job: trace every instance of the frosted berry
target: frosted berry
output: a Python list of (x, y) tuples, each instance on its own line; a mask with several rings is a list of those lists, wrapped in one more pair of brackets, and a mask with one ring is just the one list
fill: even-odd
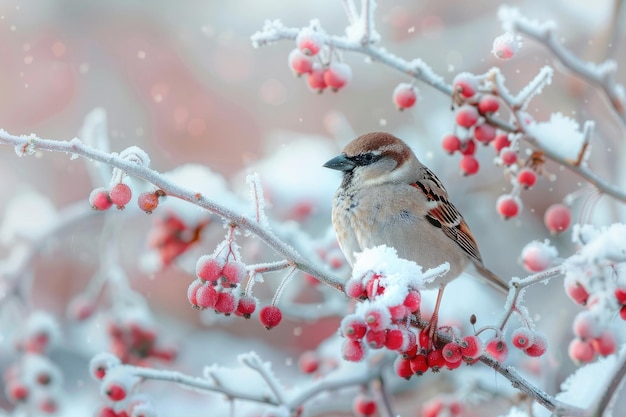
[(375, 401), (371, 397), (364, 394), (360, 394), (355, 397), (353, 404), (353, 410), (356, 415), (366, 417), (373, 416), (377, 411), (377, 405)]
[(398, 328), (387, 330), (384, 345), (388, 350), (399, 350), (403, 347), (404, 341), (404, 335), (402, 330)]
[(319, 93), (324, 92), (322, 91), (328, 87), (324, 79), (324, 70), (321, 65), (315, 63), (312, 70), (308, 75), (307, 80), (309, 87), (314, 91)]
[(472, 335), (473, 336), (467, 336), (462, 339), (460, 345), (461, 353), (464, 360), (472, 360), (477, 358), (480, 356), (482, 348), (482, 343), (480, 339), (476, 336)]
[(447, 134), (442, 140), (442, 146), (444, 150), (450, 154), (452, 154), (457, 151), (461, 150), (461, 142), (460, 138), (456, 135), (452, 134)]
[(107, 396), (113, 401), (120, 401), (126, 398), (127, 393), (125, 388), (121, 385), (113, 382), (114, 383), (108, 383), (104, 391)]
[(53, 398), (49, 397), (45, 397), (39, 401), (38, 406), (39, 410), (47, 414), (55, 414), (58, 410), (58, 401)]
[(496, 135), (496, 129), (491, 125), (486, 123), (482, 123), (474, 128), (474, 137), (480, 142), (486, 145), (495, 139)]
[(479, 170), (480, 166), (478, 160), (472, 155), (464, 155), (460, 161), (460, 167), (463, 174), (467, 176), (476, 174)]
[(246, 319), (250, 318), (253, 312), (255, 311), (257, 303), (257, 299), (250, 295), (244, 295), (239, 298), (237, 309), (237, 312), (241, 314)]
[(424, 374), (429, 368), (428, 360), (425, 354), (417, 354), (416, 356), (410, 359), (410, 366), (413, 373), (419, 376)]
[(548, 229), (552, 233), (559, 233), (564, 231), (568, 229), (571, 222), (571, 212), (568, 206), (561, 204), (554, 204), (545, 211), (544, 217), (544, 223)]
[(446, 362), (441, 349), (436, 349), (429, 352), (426, 357), (429, 368), (434, 372), (438, 372), (442, 368), (444, 367)]
[(457, 111), (455, 117), (456, 122), (458, 125), (468, 129), (476, 124), (479, 118), (479, 114), (477, 110), (474, 106), (467, 104), (463, 104)]
[(355, 314), (346, 316), (342, 319), (340, 327), (343, 335), (347, 338), (354, 340), (358, 340), (362, 339), (365, 335), (367, 331), (367, 323), (359, 316)]
[(132, 192), (129, 186), (123, 183), (117, 183), (110, 189), (109, 193), (109, 197), (112, 203), (112, 204), (116, 205), (118, 209), (124, 209), (125, 205), (129, 203), (132, 197)]
[(411, 108), (415, 104), (417, 100), (417, 91), (416, 87), (411, 84), (407, 83), (401, 83), (393, 90), (393, 101), (395, 105), (398, 110), (403, 110), (407, 108)]
[(528, 329), (529, 328), (521, 327), (513, 331), (511, 335), (511, 342), (516, 348), (524, 350), (532, 345), (534, 341), (534, 337), (533, 332)]
[(518, 215), (521, 210), (521, 201), (517, 197), (510, 195), (501, 195), (498, 199), (496, 203), (496, 207), (498, 212), (505, 220), (514, 217)]
[(239, 261), (229, 261), (224, 265), (222, 273), (227, 282), (232, 286), (236, 286), (237, 284), (241, 283), (246, 276), (247, 272), (245, 264)]
[(388, 309), (384, 307), (377, 307), (369, 309), (365, 315), (365, 320), (368, 326), (371, 330), (378, 331), (384, 330), (388, 328), (391, 323), (391, 315)]
[(411, 313), (417, 312), (420, 308), (421, 302), (421, 293), (416, 290), (410, 290), (404, 300), (403, 304), (408, 308)]
[(498, 99), (494, 96), (489, 94), (486, 94), (479, 99), (478, 105), (478, 109), (481, 114), (489, 114), (497, 112), (499, 108), (499, 103)]
[(384, 346), (386, 339), (386, 331), (384, 330), (377, 331), (373, 330), (368, 330), (365, 336), (365, 341), (368, 346), (373, 349), (380, 349)]
[(528, 168), (524, 168), (519, 171), (517, 175), (517, 179), (518, 183), (524, 187), (525, 189), (529, 189), (535, 185), (537, 179), (537, 175), (534, 170)]
[(197, 277), (205, 281), (213, 283), (217, 283), (223, 275), (223, 269), (225, 265), (223, 261), (211, 255), (202, 255), (198, 260), (196, 264), (196, 273)]
[(543, 271), (550, 267), (556, 259), (557, 253), (555, 248), (545, 243), (535, 241), (526, 245), (523, 249), (521, 255), (521, 259), (525, 269), (528, 271), (533, 273)]
[(599, 337), (601, 333), (600, 325), (597, 318), (595, 314), (588, 310), (585, 310), (578, 313), (574, 319), (572, 326), (574, 334), (580, 338), (585, 339), (591, 339)]
[(457, 344), (452, 342), (445, 345), (442, 350), (442, 354), (446, 363), (456, 363), (461, 361), (462, 357), (460, 346)]
[(453, 87), (454, 93), (466, 99), (470, 98), (474, 96), (478, 88), (478, 83), (477, 79), (474, 75), (467, 73), (459, 73), (453, 80)]
[(409, 359), (405, 359), (401, 356), (398, 356), (395, 360), (393, 364), (395, 373), (400, 377), (409, 380), (413, 376), (414, 372), (411, 367), (411, 362)]
[[(231, 292), (226, 292), (225, 291), (217, 293), (217, 300), (215, 303), (215, 312), (222, 313), (228, 315), (235, 312), (236, 308), (237, 310), (238, 301), (237, 297)], [(200, 298), (198, 301), (200, 302)]]
[(367, 282), (365, 286), (366, 295), (371, 301), (377, 296), (383, 294), (385, 289), (380, 280), (380, 275), (374, 274)]
[(591, 344), (596, 353), (602, 356), (606, 356), (612, 354), (616, 351), (617, 343), (614, 334), (609, 330), (604, 330), (598, 338), (592, 339)]
[(203, 309), (215, 308), (218, 300), (218, 294), (214, 287), (206, 283), (197, 288), (195, 297), (196, 303), (194, 304)]
[(504, 362), (508, 355), (508, 347), (506, 343), (502, 340), (498, 338), (494, 338), (489, 341), (485, 347), (485, 351), (496, 360), (500, 362)]
[(503, 164), (507, 166), (511, 166), (517, 162), (517, 154), (513, 149), (509, 148), (503, 148), (500, 153), (500, 158)]
[(303, 53), (298, 49), (293, 49), (290, 53), (288, 57), (288, 62), (289, 66), (294, 73), (299, 76), (306, 73), (310, 73), (313, 68), (313, 60), (308, 56)]
[(616, 298), (618, 303), (621, 305), (626, 305), (626, 287), (619, 287), (615, 289), (614, 294)]
[(7, 384), (6, 389), (6, 395), (9, 400), (14, 403), (26, 401), (29, 395), (29, 391), (28, 387), (24, 384), (20, 382), (16, 381), (12, 381)]
[(533, 335), (533, 343), (527, 348), (524, 351), (527, 355), (532, 357), (536, 357), (540, 356), (544, 354), (547, 348), (547, 341), (544, 335), (540, 333), (536, 332)]
[(492, 143), (498, 154), (500, 153), (503, 148), (510, 147), (511, 143), (508, 138), (508, 134), (501, 134), (497, 135)]
[(566, 276), (564, 283), (566, 293), (572, 300), (578, 304), (582, 305), (586, 305), (589, 298), (589, 294), (585, 287), (581, 283), (570, 277)]
[(105, 376), (108, 370), (120, 364), (121, 363), (120, 359), (116, 356), (108, 352), (103, 352), (93, 357), (90, 362), (89, 367), (90, 374), (94, 379), (98, 380), (102, 380)]
[(113, 204), (110, 199), (109, 195), (108, 190), (103, 187), (100, 187), (93, 190), (90, 194), (89, 198), (89, 202), (93, 209), (102, 211), (110, 208)]
[(342, 355), (345, 360), (353, 362), (358, 362), (362, 360), (364, 356), (365, 350), (364, 352), (364, 347), (360, 341), (346, 339), (342, 345)]
[(298, 361), (298, 365), (302, 373), (310, 374), (316, 372), (320, 364), (320, 360), (317, 352), (313, 351), (304, 351), (300, 356)]
[(595, 356), (595, 352), (590, 342), (586, 340), (582, 340), (578, 338), (574, 338), (570, 343), (568, 349), (568, 353), (570, 357), (574, 362), (579, 363), (588, 363), (593, 360)]
[(520, 42), (515, 34), (507, 32), (494, 39), (492, 47), (492, 52), (497, 58), (505, 60), (511, 58), (516, 55), (520, 47)]
[(157, 207), (159, 203), (159, 195), (154, 192), (144, 192), (139, 195), (137, 200), (139, 208), (149, 214), (153, 212)]
[(391, 321), (394, 323), (402, 322), (406, 320), (406, 319), (410, 314), (411, 313), (408, 309), (407, 307), (402, 304), (398, 305), (397, 305), (389, 307), (389, 312), (391, 317)]
[(188, 288), (187, 295), (189, 301), (192, 306), (198, 306), (197, 296), (197, 292), (199, 288), (203, 285), (203, 282), (199, 280), (194, 280), (189, 286)]
[(351, 68), (348, 64), (341, 62), (331, 62), (324, 72), (324, 80), (327, 86), (333, 90), (333, 91), (337, 91), (342, 88), (351, 80), (352, 76), (352, 72)]
[(620, 317), (622, 320), (626, 320), (626, 306), (622, 306), (620, 309), (619, 313)]
[(308, 56), (315, 56), (320, 50), (323, 44), (320, 34), (312, 29), (308, 28), (301, 30), (296, 38), (296, 44), (300, 51), (304, 54)]
[(265, 306), (260, 310), (259, 317), (260, 322), (269, 330), (277, 326), (281, 322), (282, 318), (282, 313), (280, 309), (273, 305)]
[(464, 155), (474, 155), (476, 151), (476, 144), (474, 140), (470, 139), (467, 140), (461, 144), (460, 152)]
[(362, 283), (361, 279), (351, 279), (346, 282), (344, 289), (345, 288), (346, 295), (352, 298), (357, 299), (366, 297), (366, 293)]

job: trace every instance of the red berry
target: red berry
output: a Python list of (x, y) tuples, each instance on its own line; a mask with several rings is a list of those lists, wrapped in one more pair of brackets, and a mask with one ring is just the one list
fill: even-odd
[(412, 84), (406, 83), (401, 83), (393, 90), (393, 101), (396, 106), (398, 110), (403, 110), (412, 107), (416, 103), (417, 99), (417, 89)]
[(342, 319), (340, 327), (343, 335), (347, 338), (354, 340), (358, 340), (362, 339), (365, 335), (367, 331), (367, 325), (365, 321), (358, 316), (354, 314), (346, 316)]
[(463, 338), (460, 344), (461, 353), (465, 361), (472, 360), (477, 358), (480, 356), (482, 348), (482, 343), (480, 339), (476, 336), (467, 336)]
[(356, 396), (353, 402), (353, 409), (354, 413), (358, 416), (368, 417), (374, 415), (377, 411), (377, 405), (375, 401), (370, 397), (364, 394), (360, 394)]
[(125, 389), (119, 384), (112, 382), (114, 383), (109, 383), (107, 387), (106, 386), (105, 394), (113, 401), (119, 401), (123, 400), (126, 396), (127, 394)]
[(486, 145), (495, 139), (496, 133), (496, 128), (487, 123), (483, 123), (474, 127), (474, 137), (480, 142)]
[(392, 322), (396, 323), (401, 322), (406, 320), (406, 319), (410, 314), (411, 313), (407, 307), (402, 304), (394, 306), (390, 307), (389, 306), (389, 311), (391, 318)]
[(478, 103), (478, 109), (481, 114), (486, 114), (495, 113), (499, 108), (499, 103), (498, 99), (494, 96), (489, 94), (486, 94), (481, 97)]
[(505, 220), (516, 216), (519, 214), (521, 207), (521, 201), (517, 197), (510, 195), (501, 195), (498, 199), (496, 205), (497, 211)]
[(320, 361), (317, 352), (313, 351), (306, 351), (301, 354), (299, 358), (298, 363), (300, 369), (303, 373), (310, 374), (316, 372), (319, 367)]
[(444, 366), (446, 362), (443, 356), (442, 349), (435, 349), (427, 354), (427, 362), (429, 367), (433, 372), (437, 372)]
[(568, 206), (561, 204), (554, 204), (545, 211), (544, 217), (544, 223), (550, 232), (554, 234), (562, 232), (568, 229), (571, 221), (571, 212)]
[(466, 99), (472, 97), (476, 92), (478, 88), (478, 83), (477, 79), (474, 75), (467, 73), (460, 73), (454, 78), (453, 83), (454, 94), (455, 93)]
[(511, 32), (507, 32), (495, 38), (492, 45), (492, 53), (497, 57), (504, 60), (512, 58), (516, 54), (519, 49), (520, 45), (519, 41), (516, 38), (517, 35), (511, 33)]
[(19, 402), (25, 401), (29, 395), (29, 391), (28, 387), (24, 384), (20, 382), (16, 381), (11, 381), (7, 383), (6, 390), (6, 394), (9, 400), (14, 403)]
[(411, 313), (417, 312), (420, 308), (421, 302), (421, 293), (416, 290), (410, 290), (404, 300), (403, 304), (408, 308)]
[(619, 312), (621, 320), (626, 320), (626, 305), (620, 308), (620, 312)]
[(544, 354), (547, 348), (547, 341), (544, 335), (540, 333), (536, 332), (533, 335), (533, 343), (527, 348), (524, 351), (527, 355), (532, 357), (536, 357), (540, 356)]
[(579, 338), (574, 338), (570, 343), (568, 349), (568, 353), (571, 359), (577, 363), (588, 363), (592, 361), (595, 355), (595, 352), (590, 342)]
[(451, 362), (445, 361), (445, 367), (450, 370), (456, 369), (460, 367), (464, 361), (460, 360), (456, 362)]
[(317, 54), (320, 50), (323, 44), (322, 42), (321, 35), (317, 32), (311, 29), (306, 28), (300, 31), (296, 39), (297, 46), (301, 52), (308, 56), (313, 56)]
[(89, 198), (89, 202), (94, 210), (105, 210), (109, 209), (112, 205), (109, 195), (108, 190), (103, 187), (100, 187), (93, 190), (90, 194)]
[(385, 343), (386, 337), (386, 331), (383, 330), (381, 331), (368, 330), (365, 336), (366, 345), (373, 349), (379, 349), (383, 347)]
[(609, 330), (604, 330), (598, 338), (591, 340), (591, 344), (593, 348), (598, 354), (602, 356), (606, 356), (611, 354), (615, 352), (617, 344), (614, 334)]
[(361, 298), (366, 296), (366, 293), (362, 283), (361, 279), (351, 279), (346, 282), (344, 289), (347, 295), (352, 298), (357, 299)]
[(405, 359), (401, 356), (398, 356), (394, 362), (394, 370), (397, 375), (402, 378), (409, 380), (415, 372), (411, 369), (411, 362), (409, 359)]
[(508, 355), (508, 347), (506, 343), (502, 340), (498, 338), (493, 338), (486, 344), (485, 351), (496, 360), (500, 362), (504, 362)]
[(618, 303), (621, 305), (626, 305), (626, 287), (619, 287), (615, 289), (614, 294), (616, 298)]
[(144, 192), (139, 195), (137, 200), (139, 208), (149, 214), (155, 210), (159, 203), (159, 197), (157, 193), (153, 192)]
[(259, 319), (262, 324), (269, 330), (274, 327), (275, 327), (281, 322), (282, 318), (282, 313), (280, 309), (273, 305), (269, 305), (271, 306), (266, 306), (261, 309), (259, 315)]
[(597, 318), (595, 314), (588, 310), (584, 310), (579, 312), (574, 319), (572, 327), (575, 335), (582, 339), (591, 339), (599, 337), (601, 333), (601, 328)]
[(503, 148), (500, 152), (500, 158), (503, 164), (507, 166), (511, 166), (517, 162), (517, 154), (513, 149), (506, 147), (508, 148)]
[(586, 305), (589, 298), (589, 294), (586, 289), (581, 283), (570, 277), (566, 276), (564, 282), (566, 294), (576, 303), (582, 305)]
[(422, 410), (421, 417), (442, 417), (447, 415), (447, 411), (444, 407), (444, 403), (438, 397), (429, 401), (424, 404)]
[(388, 329), (391, 323), (391, 316), (388, 309), (382, 306), (378, 306), (369, 309), (365, 315), (365, 320), (368, 326), (371, 330), (378, 331), (382, 331)]
[(118, 415), (114, 410), (112, 407), (106, 406), (101, 406), (103, 407), (99, 408), (95, 414), (95, 417), (118, 417)]
[(535, 184), (537, 179), (537, 175), (533, 169), (527, 168), (523, 168), (518, 172), (517, 176), (517, 180), (520, 185), (527, 189), (532, 188)]
[(333, 91), (337, 91), (342, 88), (351, 80), (352, 76), (352, 71), (349, 65), (345, 63), (341, 62), (331, 62), (324, 72), (324, 80), (327, 86), (331, 88)]
[(457, 110), (455, 118), (456, 122), (458, 125), (468, 129), (476, 124), (479, 118), (479, 114), (477, 110), (474, 106), (468, 104), (464, 104)]
[(384, 345), (388, 350), (398, 350), (402, 348), (404, 343), (404, 335), (402, 330), (398, 328), (387, 330)]
[(510, 147), (511, 143), (508, 138), (508, 134), (501, 134), (497, 135), (492, 143), (498, 154), (500, 153), (503, 148)]
[(257, 302), (256, 298), (250, 295), (244, 295), (239, 298), (237, 310), (244, 318), (248, 319), (256, 309)]
[(198, 287), (195, 296), (196, 303), (194, 304), (203, 309), (207, 309), (216, 307), (219, 296), (217, 292), (214, 287), (206, 283)]
[(469, 139), (463, 143), (462, 144), (460, 150), (463, 155), (474, 155), (476, 151), (476, 145), (474, 141), (475, 140)]
[[(217, 293), (217, 300), (214, 307), (216, 312), (221, 313), (228, 315), (234, 313), (237, 308), (238, 302), (237, 297), (231, 292), (224, 291)], [(200, 302), (200, 299), (197, 300)]]
[(118, 209), (123, 209), (130, 201), (132, 197), (132, 192), (129, 186), (123, 183), (118, 183), (113, 186), (109, 192), (109, 197), (112, 203), (117, 206)]
[(534, 342), (534, 335), (529, 329), (524, 327), (520, 327), (514, 331), (511, 336), (511, 340), (513, 345), (517, 348), (522, 350), (527, 348), (531, 346)]
[(461, 150), (461, 142), (460, 138), (456, 135), (452, 134), (447, 134), (442, 140), (442, 146), (444, 150), (450, 154), (452, 154), (457, 151)]
[(459, 345), (453, 342), (445, 344), (442, 350), (442, 354), (446, 363), (456, 363), (461, 361), (462, 357), (461, 349)]
[(428, 359), (424, 354), (418, 354), (410, 360), (410, 366), (413, 373), (419, 376), (424, 374), (429, 368)]
[(358, 362), (362, 360), (364, 356), (364, 347), (360, 341), (345, 339), (342, 345), (342, 355), (345, 360), (353, 362)]
[(189, 285), (188, 289), (187, 294), (188, 299), (192, 306), (198, 306), (197, 296), (197, 292), (199, 288), (203, 285), (203, 282), (199, 280), (195, 280)]
[(314, 91), (319, 93), (324, 92), (322, 91), (328, 87), (324, 79), (324, 70), (320, 64), (314, 63), (313, 68), (309, 74), (307, 79), (309, 87)]
[(230, 261), (225, 264), (222, 271), (222, 274), (231, 285), (231, 286), (235, 286), (241, 282), (246, 277), (247, 273), (246, 267), (244, 263), (237, 261)]
[(374, 274), (367, 282), (365, 286), (365, 290), (368, 298), (372, 301), (378, 295), (384, 294), (384, 287), (380, 280), (380, 275)]
[(521, 259), (525, 269), (528, 271), (533, 273), (543, 271), (550, 267), (556, 259), (557, 253), (555, 249), (546, 243), (534, 241), (526, 245), (523, 249), (521, 255)]
[(223, 275), (223, 270), (225, 265), (223, 261), (211, 255), (202, 255), (198, 260), (196, 264), (196, 273), (197, 277), (205, 281), (213, 283), (217, 283)]
[(472, 175), (476, 174), (479, 170), (480, 165), (477, 159), (472, 155), (464, 155), (460, 162), (460, 167), (464, 175)]
[(311, 72), (313, 67), (313, 60), (298, 49), (294, 49), (289, 53), (288, 60), (289, 66), (295, 74), (300, 75)]

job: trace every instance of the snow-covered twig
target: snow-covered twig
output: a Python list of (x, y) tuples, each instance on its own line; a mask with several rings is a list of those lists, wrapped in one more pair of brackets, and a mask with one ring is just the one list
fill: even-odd
[(261, 376), (280, 404), (285, 404), (284, 389), (276, 377), (270, 369), (271, 364), (262, 362), (259, 356), (254, 352), (249, 352), (248, 354), (242, 355), (239, 358), (242, 364), (255, 371)]
[(610, 404), (615, 394), (624, 383), (624, 379), (626, 378), (626, 350), (622, 349), (618, 359), (619, 367), (615, 370), (606, 387), (600, 391), (601, 393), (600, 397), (594, 402), (590, 408), (588, 415), (591, 416), (602, 416), (607, 408)]
[(92, 160), (99, 161), (120, 169), (129, 175), (142, 179), (154, 185), (165, 192), (168, 196), (175, 197), (198, 206), (225, 219), (244, 230), (248, 231), (261, 239), (278, 254), (295, 264), (297, 268), (318, 278), (326, 284), (338, 290), (343, 292), (343, 284), (340, 279), (323, 270), (303, 257), (291, 247), (284, 243), (269, 230), (255, 220), (229, 209), (197, 192), (185, 188), (169, 180), (164, 176), (144, 165), (139, 165), (124, 159), (115, 154), (103, 152), (85, 145), (77, 138), (70, 141), (59, 141), (39, 138), (33, 135), (23, 136), (12, 135), (2, 130), (0, 134), (0, 143), (14, 146), (19, 155), (32, 154), (36, 149), (78, 155)]

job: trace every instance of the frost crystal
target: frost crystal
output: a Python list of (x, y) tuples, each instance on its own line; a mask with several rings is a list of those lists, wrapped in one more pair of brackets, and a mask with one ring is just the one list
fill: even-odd
[(541, 147), (569, 161), (576, 161), (582, 149), (584, 142), (584, 137), (576, 121), (559, 113), (552, 114), (549, 122), (531, 123), (526, 127), (527, 132), (537, 140)]
[(34, 140), (35, 139), (31, 138), (22, 144), (15, 146), (15, 151), (17, 155), (17, 156), (21, 157), (26, 155), (30, 155), (34, 154), (35, 150), (35, 145)]

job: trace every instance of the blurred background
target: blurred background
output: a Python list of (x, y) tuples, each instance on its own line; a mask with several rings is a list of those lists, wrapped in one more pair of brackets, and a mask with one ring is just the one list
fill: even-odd
[[(43, 138), (65, 140), (78, 136), (86, 114), (98, 106), (106, 111), (111, 151), (118, 151), (135, 144), (150, 154), (153, 168), (163, 173), (186, 163), (199, 163), (224, 176), (234, 189), (246, 189), (242, 173), (259, 169), (262, 178), (271, 178), (270, 193), (284, 188), (304, 197), (309, 189), (314, 196), (311, 209), (316, 220), (303, 224), (315, 238), (326, 235), (332, 195), (340, 179), (320, 166), (354, 136), (373, 130), (385, 130), (404, 138), (440, 177), (475, 233), (486, 264), (503, 277), (525, 274), (517, 259), (525, 243), (550, 237), (541, 220), (546, 207), (580, 188), (579, 178), (550, 163), (545, 168), (558, 179), (543, 178), (533, 190), (523, 194), (524, 214), (505, 223), (495, 212), (495, 198), (511, 187), (493, 162), (494, 151), (479, 149), (480, 173), (465, 179), (459, 173), (458, 158), (446, 155), (440, 145), (441, 137), (453, 128), (451, 99), (419, 82), (420, 98), (416, 108), (398, 113), (390, 97), (397, 83), (411, 81), (403, 74), (348, 52), (342, 56), (353, 68), (352, 82), (341, 92), (313, 93), (287, 66), (287, 55), (295, 46), (290, 40), (254, 50), (249, 39), (269, 19), (279, 18), (289, 27), (305, 27), (311, 18), (319, 18), (327, 33), (343, 34), (347, 21), (340, 1), (235, 0), (225, 1), (94, 1), (0, 0), (0, 127), (13, 134), (33, 133)], [(458, 1), (395, 0), (378, 2), (375, 21), (384, 47), (405, 59), (421, 58), (449, 82), (459, 72), (483, 73), (494, 65), (500, 66), (513, 93), (526, 85), (545, 64), (556, 66), (554, 82), (533, 100), (528, 110), (537, 120), (548, 120), (552, 112), (560, 112), (582, 123), (589, 118), (597, 122), (590, 165), (598, 175), (623, 188), (625, 181), (624, 129), (595, 89), (566, 73), (543, 47), (527, 39), (516, 58), (500, 62), (490, 52), (493, 39), (503, 33), (497, 17), (498, 4), (490, 0)], [(529, 0), (507, 2), (531, 19), (556, 21), (561, 42), (578, 56), (596, 63), (611, 57), (622, 68), (626, 60), (624, 10), (617, 14), (619, 1), (601, 0), (549, 1)], [(13, 149), (0, 146), (0, 216), (13, 196), (32, 190), (49, 198), (57, 209), (87, 198), (93, 187), (83, 160), (71, 160), (65, 155), (36, 153), (35, 157), (17, 158)], [(556, 370), (567, 360), (563, 345), (572, 335), (560, 323), (566, 323), (578, 309), (562, 294), (561, 282), (552, 282), (547, 290), (533, 291), (529, 304), (541, 327), (556, 329), (550, 337), (561, 342), (561, 350), (550, 353)], [(184, 294), (189, 281), (183, 271), (174, 269), (137, 281), (137, 288), (149, 297), (153, 310), (198, 324), (197, 312), (188, 308)], [(37, 279), (42, 305), (60, 312), (73, 293), (86, 284), (76, 277), (89, 274), (88, 262), (78, 266), (56, 265), (46, 280)], [(595, 209), (593, 220), (600, 225), (624, 220), (624, 209), (605, 197)], [(551, 238), (564, 257), (573, 251), (569, 233)], [(74, 243), (56, 263), (96, 250)], [(277, 198), (267, 214), (271, 217), (287, 220)], [(260, 326), (233, 329), (230, 324), (223, 327), (230, 332), (254, 336)], [(84, 244), (99, 227), (74, 232)], [(451, 289), (446, 294), (450, 302), (462, 294)], [(332, 335), (337, 323), (331, 321), (324, 336)], [(620, 70), (616, 81), (626, 83), (625, 71)], [(12, 248), (2, 247), (0, 254), (6, 256)], [(269, 156), (286, 155), (263, 164)], [(551, 388), (560, 382), (558, 371)], [(315, 346), (315, 339), (302, 345)]]

